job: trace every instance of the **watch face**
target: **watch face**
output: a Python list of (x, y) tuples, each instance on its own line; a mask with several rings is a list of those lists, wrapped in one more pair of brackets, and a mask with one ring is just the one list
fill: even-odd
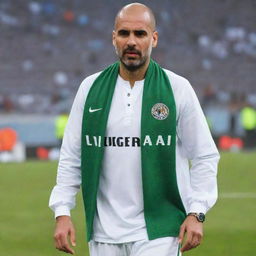
[(203, 213), (199, 213), (198, 215), (198, 219), (200, 222), (204, 222), (205, 219), (205, 215)]

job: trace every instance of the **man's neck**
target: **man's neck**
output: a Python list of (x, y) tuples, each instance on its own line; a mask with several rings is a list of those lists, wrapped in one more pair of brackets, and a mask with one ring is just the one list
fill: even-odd
[(130, 71), (126, 69), (122, 63), (120, 63), (120, 68), (119, 73), (122, 78), (127, 81), (129, 81), (131, 87), (132, 89), (136, 81), (143, 80), (145, 76), (149, 63), (149, 59), (142, 67), (135, 71)]

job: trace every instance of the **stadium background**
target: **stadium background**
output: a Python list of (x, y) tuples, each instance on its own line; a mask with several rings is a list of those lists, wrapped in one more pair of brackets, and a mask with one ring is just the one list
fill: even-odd
[[(52, 214), (47, 207), (49, 195), (55, 181), (57, 161), (36, 161), (30, 159), (38, 155), (38, 147), (48, 150), (58, 147), (58, 140), (55, 135), (55, 121), (58, 115), (69, 110), (78, 87), (85, 76), (100, 70), (116, 60), (111, 41), (111, 33), (115, 14), (123, 5), (131, 1), (97, 0), (92, 1), (72, 0), (47, 0), (43, 1), (15, 0), (2, 0), (0, 4), (0, 71), (1, 75), (0, 88), (0, 128), (10, 127), (16, 130), (19, 139), (25, 147), (28, 161), (21, 163), (0, 163), (0, 198), (1, 202), (0, 225), (0, 251), (9, 255), (62, 255), (53, 248), (52, 237), (54, 223)], [(200, 100), (217, 144), (223, 135), (243, 139), (245, 135), (240, 116), (241, 110), (246, 104), (256, 107), (255, 71), (256, 57), (256, 2), (252, 0), (239, 1), (235, 0), (210, 1), (196, 0), (160, 0), (158, 1), (140, 1), (151, 6), (156, 15), (158, 32), (160, 37), (158, 48), (153, 51), (153, 58), (163, 66), (189, 79)], [(254, 159), (256, 155), (253, 149), (240, 150), (240, 144), (229, 147), (231, 152), (223, 152), (219, 170), (220, 198), (215, 208), (209, 212), (208, 219), (205, 225), (205, 241), (201, 247), (186, 254), (189, 255), (254, 255), (256, 223), (254, 219), (256, 208), (256, 192)], [(78, 207), (72, 212), (77, 228), (77, 255), (86, 255), (87, 248), (84, 239), (85, 235), (81, 199), (79, 194)], [(5, 155), (2, 160), (8, 160)]]

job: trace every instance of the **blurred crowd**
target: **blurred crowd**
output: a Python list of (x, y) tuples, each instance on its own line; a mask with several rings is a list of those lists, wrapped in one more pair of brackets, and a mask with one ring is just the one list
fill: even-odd
[[(115, 15), (122, 6), (131, 1), (96, 0), (92, 2), (80, 0), (39, 0), (35, 1), (27, 0), (0, 1), (0, 22), (1, 34), (0, 41), (1, 47), (0, 56), (1, 60), (0, 69), (1, 74), (0, 89), (0, 113), (23, 113), (56, 114), (69, 111), (74, 97), (80, 83), (88, 75), (101, 70), (116, 59), (111, 40), (111, 35)], [(152, 1), (140, 1), (149, 5), (153, 10), (156, 16), (159, 35), (159, 46), (153, 51), (153, 56), (162, 66), (188, 78), (197, 93), (205, 111), (221, 107), (229, 112), (230, 132), (234, 134), (234, 116), (249, 104), (252, 108), (256, 107), (255, 71), (256, 57), (256, 2), (252, 0), (240, 1), (225, 0), (211, 1), (166, 0)], [(209, 123), (213, 122), (209, 116)]]

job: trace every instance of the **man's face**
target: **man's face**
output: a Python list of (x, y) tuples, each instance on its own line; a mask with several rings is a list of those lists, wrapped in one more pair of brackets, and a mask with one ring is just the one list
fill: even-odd
[(145, 15), (131, 15), (125, 15), (117, 20), (115, 28), (113, 32), (113, 44), (116, 50), (116, 52), (120, 60), (127, 70), (131, 71), (135, 71), (144, 65), (150, 57), (152, 49), (152, 47), (156, 47), (157, 43), (158, 35), (156, 31), (153, 31), (149, 18)]

